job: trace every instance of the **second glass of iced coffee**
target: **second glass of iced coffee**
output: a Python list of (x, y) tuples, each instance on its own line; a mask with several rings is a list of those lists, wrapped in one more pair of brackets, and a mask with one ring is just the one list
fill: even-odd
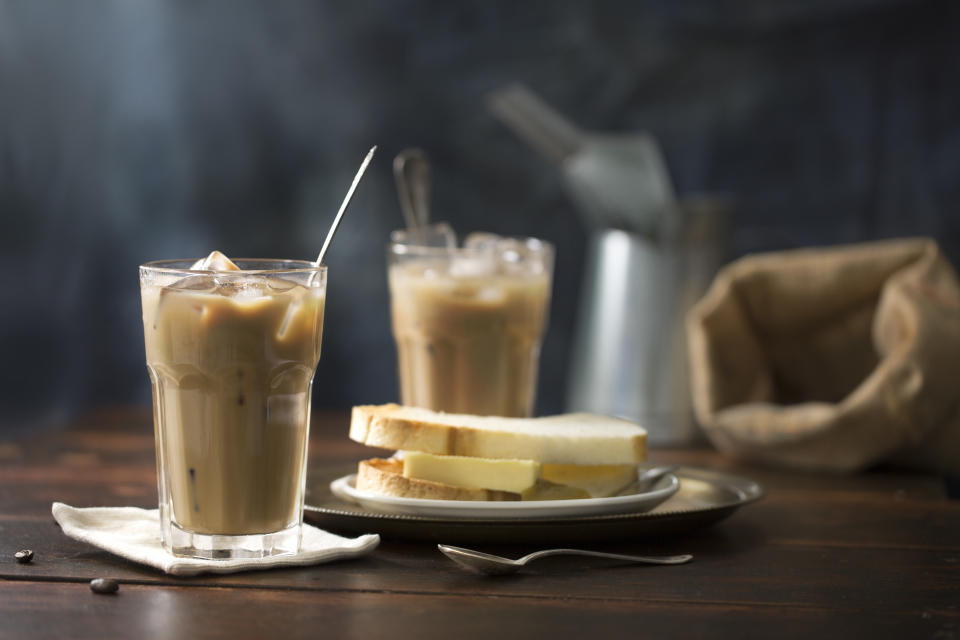
[(552, 277), (554, 250), (551, 244), (534, 238), (512, 239), (479, 232), (468, 236), (463, 247), (458, 247), (450, 229), (441, 224), (426, 235), (395, 231), (388, 249), (388, 276), (390, 289), (392, 326), (397, 346), (401, 397), (403, 404), (447, 412), (520, 417), (533, 415), (540, 349), (547, 322)]

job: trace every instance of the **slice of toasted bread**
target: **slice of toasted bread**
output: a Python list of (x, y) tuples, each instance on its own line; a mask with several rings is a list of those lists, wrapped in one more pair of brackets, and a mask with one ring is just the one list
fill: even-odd
[(589, 465), (633, 464), (646, 459), (646, 431), (637, 425), (627, 421), (600, 415), (581, 413), (539, 418), (486, 417), (436, 412), (424, 409), (388, 404), (376, 406), (357, 406), (353, 408), (350, 432), (351, 439), (368, 445), (390, 449), (421, 451), (427, 453), (492, 458), (530, 459), (543, 463)]
[(403, 464), (401, 460), (375, 458), (359, 462), (356, 484), (358, 490), (381, 495), (423, 499), (483, 501), (513, 501), (520, 500), (520, 494), (502, 491), (474, 488), (465, 488), (424, 480), (403, 477)]

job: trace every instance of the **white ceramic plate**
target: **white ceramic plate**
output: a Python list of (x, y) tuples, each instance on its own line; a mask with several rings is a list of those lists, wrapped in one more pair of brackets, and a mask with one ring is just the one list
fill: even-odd
[(330, 485), (331, 492), (340, 499), (360, 506), (370, 511), (427, 517), (499, 520), (531, 519), (636, 513), (642, 513), (652, 509), (672, 496), (681, 487), (678, 479), (673, 473), (663, 477), (649, 490), (642, 493), (606, 498), (503, 502), (434, 500), (377, 495), (357, 490), (355, 486), (356, 473), (333, 480)]

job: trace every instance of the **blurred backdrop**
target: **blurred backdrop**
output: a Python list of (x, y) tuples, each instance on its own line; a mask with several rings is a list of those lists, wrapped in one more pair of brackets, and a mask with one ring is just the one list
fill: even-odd
[(314, 258), (362, 155), (374, 143), (380, 149), (329, 254), (330, 280), (323, 353), (315, 384), (315, 408), (396, 400), (395, 353), (389, 326), (384, 247), (389, 231), (402, 225), (389, 162), (405, 146), (423, 147), (434, 164), (434, 215), (459, 229), (542, 236), (556, 244), (558, 254), (551, 324), (543, 352), (538, 413), (561, 411), (588, 232), (564, 193), (557, 172), (493, 118), (483, 102), (488, 91), (519, 79), (584, 128), (651, 131), (662, 144), (678, 193), (723, 192), (737, 197), (729, 254), (911, 235), (933, 235), (956, 266), (960, 250), (960, 6), (954, 1), (847, 0), (634, 2), (389, 0), (383, 2), (103, 0), (0, 0), (0, 206), (4, 302), (0, 307), (2, 422), (4, 429), (51, 426), (101, 404), (149, 403), (136, 266), (151, 259), (202, 256), (216, 247), (231, 256)]

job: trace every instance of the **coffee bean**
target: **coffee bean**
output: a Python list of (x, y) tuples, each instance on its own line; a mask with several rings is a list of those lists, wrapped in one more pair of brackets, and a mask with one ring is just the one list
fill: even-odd
[(17, 562), (23, 564), (30, 563), (34, 556), (34, 552), (28, 549), (24, 549), (19, 551), (15, 553), (15, 558)]
[(90, 581), (90, 588), (94, 593), (101, 594), (109, 594), (116, 593), (119, 588), (119, 583), (115, 580), (107, 578), (97, 578)]

